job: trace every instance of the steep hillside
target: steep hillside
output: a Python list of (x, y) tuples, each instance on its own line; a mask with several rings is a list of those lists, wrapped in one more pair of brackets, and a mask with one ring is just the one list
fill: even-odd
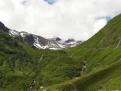
[(101, 89), (104, 90), (114, 90), (116, 89), (121, 90), (121, 81), (120, 83), (121, 77), (121, 65), (121, 31), (121, 15), (119, 15), (109, 22), (103, 29), (90, 39), (82, 44), (75, 47), (62, 50), (57, 50), (59, 51), (36, 49), (34, 46), (33, 48), (24, 41), (22, 41), (15, 36), (11, 36), (7, 33), (9, 29), (4, 26), (0, 26), (0, 91), (34, 91), (38, 90), (42, 91), (44, 88), (44, 91), (46, 90), (51, 91), (96, 91)]
[[(61, 84), (56, 85), (48, 87), (48, 91), (95, 91), (102, 90), (106, 91), (117, 90), (121, 90), (121, 81), (120, 83), (121, 77), (121, 55), (121, 14), (113, 19), (100, 31), (94, 36), (90, 39), (82, 44), (76, 47), (67, 49), (66, 52), (69, 53), (70, 56), (76, 60), (81, 61), (86, 61), (86, 68), (82, 73), (80, 77), (74, 78), (74, 79)], [(46, 87), (45, 89), (47, 89)]]
[(79, 64), (77, 67), (77, 61), (71, 57), (63, 50), (58, 51), (46, 50), (39, 50), (35, 48), (33, 48), (23, 41), (18, 40), (18, 38), (9, 36), (10, 35), (5, 31), (9, 29), (2, 26), (0, 26), (0, 91), (27, 91), (27, 89), (31, 87), (31, 84), (35, 81), (34, 86), (33, 84), (32, 89), (37, 89), (41, 86), (46, 86), (50, 85), (55, 84), (69, 80), (78, 75), (79, 75)]

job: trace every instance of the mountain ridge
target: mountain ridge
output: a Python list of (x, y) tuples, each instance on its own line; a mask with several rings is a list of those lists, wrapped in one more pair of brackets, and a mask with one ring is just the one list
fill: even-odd
[(66, 40), (62, 40), (62, 39), (58, 37), (54, 38), (46, 38), (33, 34), (26, 32), (22, 31), (24, 32), (19, 32), (15, 30), (12, 30), (8, 28), (1, 22), (0, 23), (0, 27), (3, 28), (4, 31), (2, 32), (8, 33), (10, 36), (17, 37), (20, 39), (21, 39), (31, 46), (32, 47), (34, 47), (40, 49), (49, 49), (56, 50), (60, 50), (64, 48), (73, 47), (77, 45), (82, 43), (82, 41), (77, 41), (73, 39), (69, 40), (71, 39)]
[(86, 62), (86, 69), (83, 73), (83, 74), (68, 81), (63, 82), (60, 84), (58, 84), (51, 86), (48, 87), (43, 90), (50, 91), (116, 91), (114, 90), (119, 91), (121, 90), (121, 81), (120, 83), (121, 77), (120, 78), (121, 72), (121, 50), (121, 45), (120, 41), (121, 33), (121, 14), (109, 21), (107, 25), (104, 27), (96, 34), (91, 38), (85, 42), (84, 41), (81, 45), (75, 46), (77, 47), (67, 49), (66, 51), (69, 53), (70, 53), (71, 57), (76, 59), (77, 60), (85, 60)]

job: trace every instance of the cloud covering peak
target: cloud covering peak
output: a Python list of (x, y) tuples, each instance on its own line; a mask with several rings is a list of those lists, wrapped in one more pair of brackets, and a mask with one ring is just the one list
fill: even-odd
[(115, 16), (121, 12), (121, 0), (55, 0), (57, 1), (53, 0), (0, 0), (0, 20), (4, 23), (9, 27), (16, 30), (21, 31), (25, 31), (43, 36), (44, 37), (50, 37), (57, 36), (65, 39), (70, 38), (74, 38), (78, 40), (85, 40), (87, 39), (96, 33), (99, 29), (103, 27), (107, 22), (111, 18)]

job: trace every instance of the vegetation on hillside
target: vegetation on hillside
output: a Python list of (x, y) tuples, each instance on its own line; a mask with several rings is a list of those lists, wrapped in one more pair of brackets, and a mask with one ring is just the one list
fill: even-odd
[(80, 77), (77, 77), (69, 81), (63, 82), (63, 83), (51, 86), (45, 89), (49, 91), (95, 91), (102, 90), (106, 91), (117, 90), (121, 90), (121, 81), (120, 83), (121, 77), (121, 55), (121, 15), (117, 16), (115, 18), (108, 22), (108, 24), (95, 35), (91, 38), (82, 44), (76, 47), (72, 48), (66, 49), (66, 51), (70, 56), (76, 60), (78, 60), (82, 59), (86, 60), (86, 69)]
[(55, 51), (49, 50), (48, 49), (44, 50), (33, 48), (32, 48), (28, 45), (22, 41), (19, 41), (16, 37), (12, 37), (7, 34), (3, 32), (0, 32), (0, 91), (26, 91), (32, 87), (33, 90), (37, 89), (41, 91), (44, 89), (44, 90), (53, 91), (87, 91), (108, 90), (117, 90), (115, 89), (121, 90), (121, 81), (120, 83), (121, 77), (121, 65), (121, 15), (119, 15), (112, 20), (100, 31), (94, 36), (90, 39), (82, 44), (75, 47), (62, 50)]
[(37, 89), (41, 86), (47, 86), (58, 83), (63, 82), (67, 80), (69, 80), (76, 76), (78, 76), (80, 73), (80, 68), (77, 64), (77, 61), (73, 61), (76, 59), (74, 59), (67, 54), (64, 50), (57, 51), (45, 50), (40, 50), (31, 48), (30, 46), (23, 42), (18, 40), (16, 37), (11, 37), (7, 34), (3, 32), (0, 32), (0, 91), (26, 91), (27, 89), (27, 88), (31, 87), (31, 84), (33, 80), (36, 82), (32, 87), (36, 89)]

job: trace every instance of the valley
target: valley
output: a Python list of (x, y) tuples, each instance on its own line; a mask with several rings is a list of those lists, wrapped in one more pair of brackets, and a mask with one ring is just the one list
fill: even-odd
[(97, 91), (104, 90), (108, 91), (115, 90), (121, 90), (121, 56), (121, 45), (120, 41), (121, 37), (121, 15), (116, 16), (116, 17), (109, 21), (107, 25), (91, 38), (88, 40), (74, 47), (71, 47), (65, 48), (61, 50), (39, 49), (31, 46), (25, 41), (21, 40), (14, 36), (14, 37), (10, 36), (7, 32), (8, 28), (1, 26), (0, 27), (0, 91), (26, 91), (30, 87), (32, 87), (32, 89), (27, 91), (32, 91), (36, 90), (35, 89), (39, 91)]

